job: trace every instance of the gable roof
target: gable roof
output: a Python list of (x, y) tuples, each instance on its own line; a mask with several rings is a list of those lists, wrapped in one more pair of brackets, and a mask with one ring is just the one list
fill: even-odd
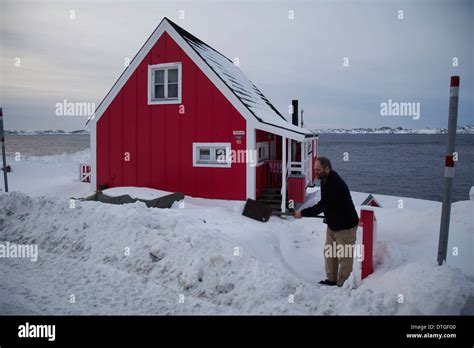
[(215, 76), (220, 80), (215, 84), (227, 97), (231, 93), (229, 100), (240, 112), (244, 106), (246, 113), (257, 121), (270, 127), (269, 131), (279, 134), (283, 131), (292, 138), (313, 137), (317, 135), (313, 132), (294, 125), (286, 120), (263, 94), (244, 74), (233, 62), (222, 54), (176, 24), (165, 17), (152, 34), (117, 81), (104, 99), (99, 105), (95, 113), (95, 123), (99, 119), (110, 103), (151, 48), (165, 31), (170, 35), (198, 66), (202, 68), (204, 63), (209, 73), (202, 69), (205, 74), (214, 82), (216, 82)]

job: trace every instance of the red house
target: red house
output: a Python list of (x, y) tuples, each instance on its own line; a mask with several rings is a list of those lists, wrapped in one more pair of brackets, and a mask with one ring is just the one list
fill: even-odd
[(286, 202), (288, 197), (299, 201), (304, 200), (305, 187), (314, 182), (313, 162), (317, 155), (317, 135), (299, 126), (297, 102), (293, 111), (293, 123), (288, 122), (232, 61), (168, 19), (164, 18), (116, 82), (88, 121), (91, 131), (92, 170), (91, 181), (93, 188), (127, 186), (149, 187), (167, 191), (179, 191), (194, 197), (234, 200), (263, 197), (265, 193), (272, 192), (280, 197), (281, 202)]

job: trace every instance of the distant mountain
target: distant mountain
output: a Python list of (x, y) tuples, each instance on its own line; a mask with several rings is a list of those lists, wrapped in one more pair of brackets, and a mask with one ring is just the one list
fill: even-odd
[[(434, 128), (412, 129), (405, 129), (401, 127), (392, 128), (390, 127), (381, 127), (379, 128), (354, 128), (350, 129), (338, 128), (316, 129), (314, 131), (320, 134), (384, 134), (447, 134), (447, 128)], [(468, 126), (457, 126), (457, 134), (474, 134), (474, 128), (473, 124)]]
[[(389, 127), (381, 127), (379, 128), (350, 128), (352, 129), (340, 128), (315, 129), (313, 130), (319, 134), (447, 134), (447, 128), (434, 128), (412, 129), (407, 129), (400, 127), (393, 128)], [(5, 135), (62, 135), (91, 134), (86, 130), (82, 129), (67, 132), (62, 130), (48, 130), (36, 131), (14, 130), (5, 130)], [(467, 126), (457, 126), (457, 134), (474, 134), (474, 125)]]
[(15, 130), (6, 130), (4, 131), (5, 135), (68, 135), (87, 134), (91, 134), (87, 131), (82, 129), (80, 130), (76, 130), (68, 132), (61, 130), (47, 130), (35, 131)]

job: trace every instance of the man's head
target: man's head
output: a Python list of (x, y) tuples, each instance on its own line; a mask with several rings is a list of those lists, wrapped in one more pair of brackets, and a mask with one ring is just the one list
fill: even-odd
[(315, 162), (315, 173), (316, 177), (318, 180), (322, 180), (327, 177), (327, 176), (330, 172), (332, 170), (332, 166), (330, 161), (327, 157), (321, 156), (323, 157), (318, 157), (318, 158)]

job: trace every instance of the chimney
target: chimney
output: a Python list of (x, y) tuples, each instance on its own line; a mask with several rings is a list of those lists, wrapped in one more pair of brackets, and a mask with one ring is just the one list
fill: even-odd
[(296, 126), (299, 126), (298, 102), (298, 100), (292, 100), (292, 107), (293, 111), (292, 116), (292, 124)]

